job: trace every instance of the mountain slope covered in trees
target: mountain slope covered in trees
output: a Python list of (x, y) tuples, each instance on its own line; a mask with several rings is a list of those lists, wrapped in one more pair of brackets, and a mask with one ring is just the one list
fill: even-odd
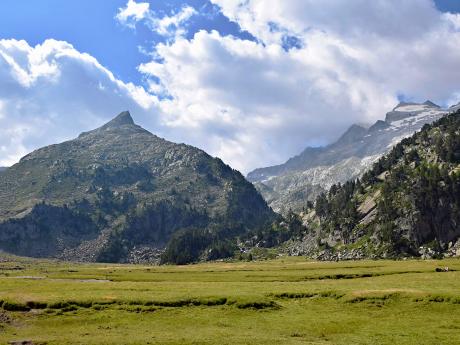
[(364, 257), (435, 256), (460, 254), (460, 205), (460, 110), (431, 124), (426, 124), (421, 131), (403, 140), (393, 148), (391, 152), (379, 160), (360, 179), (332, 186), (327, 193), (322, 193), (303, 215), (308, 231), (302, 241), (294, 241), (290, 248), (292, 254), (305, 254), (324, 259), (359, 258)]
[(34, 151), (0, 174), (0, 250), (24, 256), (49, 257), (86, 261), (127, 262), (158, 261), (161, 254), (164, 262), (184, 263), (198, 260), (232, 255), (236, 236), (269, 224), (275, 219), (275, 215), (252, 185), (240, 173), (202, 151), (188, 145), (169, 142), (154, 135), (135, 124), (128, 112), (124, 112), (102, 127), (82, 134), (76, 139)]

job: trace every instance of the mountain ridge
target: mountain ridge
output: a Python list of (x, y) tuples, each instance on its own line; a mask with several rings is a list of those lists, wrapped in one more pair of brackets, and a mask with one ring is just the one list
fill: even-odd
[[(25, 156), (17, 163), (2, 173), (0, 179), (0, 249), (27, 256), (56, 257), (72, 260), (95, 261), (134, 262), (138, 260), (158, 262), (160, 255), (178, 231), (187, 236), (198, 228), (203, 241), (207, 243), (200, 251), (184, 258), (173, 256), (167, 260), (194, 261), (211, 246), (226, 242), (227, 238), (241, 234), (271, 221), (276, 217), (255, 189), (240, 173), (201, 150), (185, 144), (176, 144), (156, 136), (135, 124), (129, 112), (123, 112), (99, 128), (81, 134), (75, 139), (41, 148)], [(68, 224), (64, 231), (59, 224)], [(139, 251), (141, 258), (133, 258)]]
[[(335, 142), (324, 147), (308, 147), (298, 155), (291, 158), (282, 164), (271, 167), (256, 169), (247, 175), (248, 180), (254, 183), (265, 199), (274, 210), (286, 214), (290, 209), (300, 212), (305, 205), (305, 199), (314, 200), (318, 192), (326, 190), (333, 184), (339, 182), (344, 182), (349, 179), (358, 177), (382, 155), (388, 151), (403, 138), (412, 135), (415, 131), (420, 130), (425, 123), (430, 123), (455, 110), (455, 107), (444, 109), (429, 101), (422, 103), (400, 103), (391, 111), (386, 114), (385, 120), (378, 120), (368, 128), (355, 124), (350, 126), (346, 132)], [(314, 192), (305, 192), (306, 189)]]

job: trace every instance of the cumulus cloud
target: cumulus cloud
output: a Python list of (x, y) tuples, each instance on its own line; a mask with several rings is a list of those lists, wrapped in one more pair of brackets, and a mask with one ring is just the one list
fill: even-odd
[(125, 8), (119, 8), (119, 11), (116, 16), (116, 19), (121, 23), (132, 28), (135, 28), (135, 23), (144, 19), (148, 17), (150, 13), (149, 7), (149, 3), (137, 3), (133, 0), (129, 0)]
[(165, 15), (161, 17), (149, 9), (149, 3), (136, 3), (135, 0), (129, 0), (125, 8), (120, 8), (116, 18), (120, 23), (134, 29), (136, 23), (142, 21), (158, 34), (172, 39), (184, 35), (186, 32), (184, 25), (192, 16), (197, 14), (197, 12), (193, 7), (184, 5), (178, 12), (172, 14), (171, 16)]
[(398, 102), (400, 95), (418, 101), (431, 99), (444, 105), (460, 100), (460, 22), (458, 14), (439, 13), (431, 0), (331, 0), (325, 1), (303, 0), (211, 0), (225, 16), (253, 35), (255, 42), (213, 31), (198, 31), (189, 40), (184, 33), (184, 24), (197, 12), (186, 6), (170, 16), (157, 17), (147, 4), (130, 0), (116, 17), (120, 22), (132, 25), (140, 21), (166, 37), (165, 42), (156, 44), (151, 61), (138, 67), (148, 82), (148, 89), (118, 80), (92, 57), (77, 51), (68, 43), (51, 40), (32, 48), (24, 41), (0, 41), (0, 165), (12, 162), (22, 154), (41, 145), (73, 137), (80, 131), (92, 128), (124, 109), (130, 109), (138, 122), (150, 130), (171, 140), (198, 146), (244, 172), (262, 166), (280, 163), (310, 145), (325, 144), (335, 139), (352, 123), (373, 122), (380, 118)]
[[(440, 13), (430, 0), (377, 1), (357, 0), (344, 1), (272, 0), (211, 0), (221, 8), (222, 13), (256, 38), (257, 43), (213, 32), (198, 31), (190, 41), (182, 37), (167, 44), (157, 44), (155, 51), (160, 59), (140, 66), (139, 70), (148, 76), (154, 76), (150, 82), (151, 91), (171, 96), (160, 105), (165, 114), (165, 122), (179, 133), (186, 128), (194, 128), (194, 134), (187, 134), (187, 140), (200, 145), (244, 171), (263, 165), (278, 163), (299, 152), (308, 144), (327, 143), (337, 137), (353, 122), (373, 122), (384, 117), (385, 112), (395, 106), (401, 94), (418, 101), (429, 98), (444, 104), (456, 98), (460, 73), (460, 38), (457, 15)], [(285, 46), (290, 38), (295, 39), (296, 45)]]
[[(222, 36), (216, 31), (211, 32), (199, 31), (192, 40), (181, 39), (170, 45), (159, 45), (156, 52), (162, 59), (162, 63), (152, 62), (141, 66), (139, 71), (156, 76), (162, 85), (155, 84), (154, 91), (163, 88), (171, 97), (161, 102), (165, 123), (180, 133), (191, 127), (194, 132), (188, 135), (188, 140), (209, 150), (214, 154), (223, 158), (237, 168), (244, 170), (255, 165), (282, 159), (303, 147), (313, 133), (318, 133), (314, 140), (326, 141), (332, 138), (330, 133), (337, 133), (352, 120), (361, 120), (360, 116), (355, 115), (355, 111), (365, 107), (361, 99), (353, 101), (353, 95), (348, 94), (346, 83), (333, 74), (327, 75), (318, 71), (314, 61), (308, 61), (300, 51), (285, 52), (279, 45), (264, 46), (258, 43)], [(379, 88), (371, 86), (376, 98), (381, 96)], [(396, 99), (389, 97), (386, 107), (392, 106)], [(301, 143), (296, 147), (292, 148), (292, 143)], [(322, 41), (324, 37), (318, 37), (316, 41)]]
[(154, 20), (153, 25), (156, 30), (160, 35), (167, 36), (182, 36), (186, 32), (182, 25), (187, 22), (193, 15), (197, 14), (197, 11), (193, 7), (189, 6), (184, 6), (179, 12), (171, 16), (164, 16), (163, 18)]
[(72, 138), (81, 132), (102, 124), (123, 110), (130, 109), (141, 122), (160, 131), (159, 120), (154, 116), (157, 98), (138, 86), (118, 80), (93, 57), (79, 52), (71, 45), (65, 42), (49, 40), (32, 48), (26, 41), (8, 40), (0, 40), (0, 165), (8, 166), (18, 161), (20, 157), (38, 147)]
[(310, 0), (289, 0), (285, 1), (269, 0), (210, 0), (214, 4), (218, 5), (226, 16), (240, 25), (243, 29), (248, 31), (265, 42), (271, 42), (280, 38), (276, 33), (283, 31), (298, 35), (302, 35), (312, 30), (320, 30), (349, 39), (376, 36), (384, 36), (399, 40), (406, 40), (417, 36), (438, 23), (439, 13), (431, 0), (371, 0), (328, 0), (324, 1)]

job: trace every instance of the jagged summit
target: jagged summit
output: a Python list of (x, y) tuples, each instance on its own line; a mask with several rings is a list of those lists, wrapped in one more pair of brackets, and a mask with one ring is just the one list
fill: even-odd
[(116, 128), (120, 127), (124, 125), (135, 125), (134, 120), (133, 120), (129, 111), (123, 111), (114, 118), (101, 127), (101, 129), (104, 128), (104, 129), (109, 128)]
[(83, 137), (89, 134), (98, 134), (102, 133), (106, 131), (122, 129), (133, 129), (137, 131), (140, 130), (147, 131), (142, 128), (143, 127), (136, 125), (129, 111), (123, 111), (111, 120), (106, 123), (100, 127), (90, 131), (82, 132), (79, 136), (79, 138)]
[(361, 139), (363, 135), (367, 132), (366, 128), (362, 126), (357, 124), (354, 124), (349, 127), (349, 129), (339, 138), (338, 142), (342, 144), (348, 144), (356, 141)]
[(422, 103), (410, 102), (401, 101), (394, 109), (393, 107), (393, 111), (418, 111), (428, 108), (426, 107), (440, 109), (441, 107), (433, 102), (429, 100), (426, 100), (426, 101)]
[(438, 112), (443, 112), (444, 110), (439, 106), (432, 102), (428, 100), (423, 103), (415, 103), (401, 102), (391, 111), (386, 114), (385, 122), (390, 124), (394, 122), (400, 121), (405, 119), (422, 115), (433, 115)]
[(381, 130), (383, 130), (389, 127), (390, 125), (386, 122), (381, 120), (377, 120), (375, 124), (370, 127), (369, 126), (368, 132), (370, 133), (375, 132)]

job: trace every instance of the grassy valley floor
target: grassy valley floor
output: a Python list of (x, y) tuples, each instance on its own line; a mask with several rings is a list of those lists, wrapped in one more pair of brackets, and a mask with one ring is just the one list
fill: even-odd
[[(306, 261), (302, 258), (285, 258), (271, 261), (255, 262), (213, 263), (184, 266), (154, 266), (68, 263), (8, 257), (0, 262), (0, 343), (29, 340), (34, 344), (335, 344), (406, 344), (421, 345), (460, 344), (460, 259), (450, 259), (438, 261), (367, 261), (331, 263)], [(449, 272), (437, 272), (436, 268), (447, 267)]]

